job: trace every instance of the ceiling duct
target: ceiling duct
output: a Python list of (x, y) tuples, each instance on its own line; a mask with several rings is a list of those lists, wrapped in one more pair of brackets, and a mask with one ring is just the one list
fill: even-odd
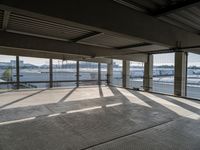
[(3, 27), (3, 21), (4, 11), (2, 10), (0, 10), (0, 29), (4, 28)]
[(86, 30), (73, 27), (62, 24), (57, 23), (55, 22), (47, 21), (22, 15), (15, 13), (11, 13), (10, 16), (7, 29), (11, 32), (15, 32), (34, 35), (43, 36), (51, 38), (56, 38), (65, 40), (69, 40), (82, 36), (91, 32), (91, 31)]

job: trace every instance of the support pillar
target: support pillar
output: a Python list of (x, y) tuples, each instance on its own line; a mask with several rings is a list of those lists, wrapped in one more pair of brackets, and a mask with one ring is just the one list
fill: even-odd
[(129, 81), (130, 67), (130, 61), (124, 60), (123, 59), (123, 64), (122, 79), (122, 84), (124, 88), (127, 88), (129, 85)]
[(79, 76), (80, 78), (79, 69), (79, 61), (77, 61), (76, 68), (77, 73), (76, 76), (76, 84), (78, 88), (79, 86)]
[(98, 63), (98, 85), (101, 85), (101, 63)]
[(148, 91), (152, 90), (153, 86), (153, 56), (154, 55), (150, 54), (148, 56), (147, 62), (144, 63), (144, 74), (143, 83), (143, 87), (144, 91)]
[(51, 57), (49, 60), (49, 87), (52, 88), (53, 86), (53, 61)]
[(16, 84), (17, 82), (16, 87), (18, 90), (20, 87), (20, 67), (19, 63), (20, 59), (19, 61), (19, 56), (16, 56)]
[(175, 55), (175, 65), (174, 82), (174, 95), (181, 96), (185, 96), (186, 92), (186, 77), (187, 61), (187, 56), (185, 52), (176, 52)]
[(108, 64), (107, 67), (107, 84), (110, 85), (111, 85), (113, 76), (113, 61), (110, 61), (112, 62)]

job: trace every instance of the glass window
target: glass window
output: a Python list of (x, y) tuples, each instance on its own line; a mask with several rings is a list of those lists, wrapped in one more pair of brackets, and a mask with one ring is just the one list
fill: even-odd
[[(76, 67), (77, 63), (76, 61), (66, 60), (57, 59), (53, 59), (53, 81), (54, 81), (53, 85), (54, 87), (58, 87), (75, 86), (76, 84), (76, 72), (77, 74)], [(65, 82), (67, 81), (73, 81), (71, 82)], [(58, 82), (59, 81), (61, 82)]]
[(112, 84), (118, 86), (122, 86), (122, 60), (119, 60), (113, 59), (113, 73)]
[(169, 94), (173, 94), (174, 92), (174, 61), (175, 57), (174, 53), (168, 53), (166, 54), (154, 54), (153, 57), (153, 89), (151, 89), (155, 92), (165, 93)]
[(16, 84), (14, 83), (8, 83), (11, 82), (15, 82), (16, 80), (16, 58), (15, 56), (5, 55), (0, 55), (0, 91), (10, 89), (14, 89), (16, 88)]
[[(42, 58), (26, 57), (19, 57), (20, 63), (19, 62), (20, 70), (20, 88), (48, 88), (49, 86), (49, 59)], [(41, 83), (42, 82), (44, 83)]]
[[(79, 80), (82, 81), (81, 83), (88, 84), (97, 84), (98, 78), (98, 63), (90, 62), (80, 61), (79, 66), (79, 73), (80, 75)], [(83, 81), (87, 81), (88, 82), (85, 82)]]
[(187, 94), (186, 92), (187, 97), (196, 98), (196, 99), (200, 99), (200, 56), (199, 54), (189, 53), (188, 52), (188, 57), (187, 74)]
[(129, 88), (132, 88), (143, 89), (143, 84), (144, 68), (144, 63), (142, 62), (138, 62), (130, 61), (130, 70), (129, 74), (130, 72), (129, 79)]
[(107, 64), (105, 63), (101, 63), (101, 78), (102, 82), (100, 83), (104, 84), (107, 84)]

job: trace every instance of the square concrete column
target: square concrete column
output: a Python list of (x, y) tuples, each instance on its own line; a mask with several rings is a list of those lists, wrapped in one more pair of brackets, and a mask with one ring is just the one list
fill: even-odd
[(16, 83), (17, 81), (16, 88), (19, 89), (20, 89), (20, 67), (19, 63), (20, 59), (19, 61), (19, 56), (16, 56)]
[(77, 61), (76, 66), (76, 86), (79, 87), (79, 79), (80, 75), (79, 70), (79, 61)]
[(124, 88), (127, 88), (129, 86), (129, 82), (130, 70), (130, 61), (124, 60), (123, 59), (123, 63), (122, 78), (122, 84)]
[(101, 63), (98, 63), (98, 85), (101, 85)]
[(49, 87), (52, 88), (53, 86), (53, 60), (51, 57), (49, 60)]
[(107, 84), (110, 85), (112, 81), (113, 75), (113, 61), (110, 61), (112, 62), (108, 64), (107, 67)]
[(149, 55), (148, 56), (147, 62), (144, 63), (144, 72), (143, 83), (143, 87), (144, 91), (151, 91), (153, 87), (153, 55), (151, 54)]
[(185, 96), (186, 88), (186, 77), (187, 61), (187, 56), (185, 52), (176, 52), (175, 55), (175, 66), (174, 83), (174, 95), (181, 96)]

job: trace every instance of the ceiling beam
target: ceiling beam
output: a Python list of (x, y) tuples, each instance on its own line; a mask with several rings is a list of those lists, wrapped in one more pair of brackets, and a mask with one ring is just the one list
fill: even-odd
[(99, 34), (101, 34), (101, 32), (98, 32), (95, 31), (91, 32), (82, 36), (78, 37), (74, 39), (72, 39), (69, 41), (76, 42), (81, 41), (81, 40), (89, 38), (95, 36)]
[(119, 55), (122, 53), (118, 51), (115, 50), (117, 49), (106, 48), (94, 46), (86, 45), (78, 43), (69, 42), (43, 38), (39, 37), (29, 36), (31, 35), (25, 35), (13, 33), (2, 31), (0, 31), (0, 46), (5, 47), (17, 48), (30, 50), (34, 50), (50, 52), (54, 52), (64, 54), (70, 54), (84, 56), (90, 56), (91, 58), (105, 56), (111, 56), (115, 54)]
[(51, 52), (47, 52), (35, 50), (31, 50), (15, 48), (1, 47), (0, 45), (0, 54), (7, 55), (21, 56), (28, 57), (46, 58), (58, 59), (65, 60), (73, 60), (84, 61), (95, 62), (106, 63), (110, 64), (112, 60), (109, 58), (93, 58), (84, 56), (80, 56), (67, 54)]
[(123, 49), (127, 49), (137, 47), (146, 46), (151, 45), (153, 44), (144, 42), (142, 43), (141, 43), (130, 45), (118, 47), (115, 48), (117, 49), (121, 49), (119, 50)]
[(200, 5), (200, 1), (198, 0), (187, 0), (183, 1), (178, 1), (177, 3), (173, 4), (171, 4), (154, 12), (153, 14), (152, 12), (152, 15), (158, 17), (172, 13), (177, 12), (175, 11), (179, 11), (183, 9), (189, 8), (195, 6)]
[(114, 56), (108, 58), (115, 59), (127, 60), (131, 61), (146, 62), (147, 62), (148, 56), (148, 54), (129, 54), (131, 55), (129, 55)]
[[(77, 1), (72, 0), (55, 2), (56, 1), (36, 1), (34, 0), (24, 1), (20, 4), (18, 0), (2, 0), (0, 3), (5, 5), (1, 5), (0, 7), (7, 8), (5, 7), (12, 6), (8, 8), (11, 9), (14, 7), (19, 9), (16, 10), (24, 12), (33, 14), (33, 12), (36, 14), (43, 14), (44, 19), (46, 19), (45, 16), (51, 16), (52, 18), (59, 19), (68, 22), (74, 23), (76, 26), (78, 22), (79, 27), (99, 32), (102, 32), (110, 34), (119, 34), (123, 37), (136, 38), (143, 41), (151, 43), (159, 44), (170, 47), (175, 47), (177, 42), (181, 43), (182, 46), (192, 46), (200, 44), (200, 36), (183, 30), (179, 28), (159, 20), (155, 18), (132, 9), (128, 9), (124, 6), (120, 5), (113, 1), (104, 0), (98, 1), (91, 0)], [(48, 7), (46, 7), (46, 3), (48, 3)]]
[(7, 29), (9, 19), (10, 15), (10, 11), (5, 10), (4, 12), (3, 21), (2, 29), (5, 30)]

